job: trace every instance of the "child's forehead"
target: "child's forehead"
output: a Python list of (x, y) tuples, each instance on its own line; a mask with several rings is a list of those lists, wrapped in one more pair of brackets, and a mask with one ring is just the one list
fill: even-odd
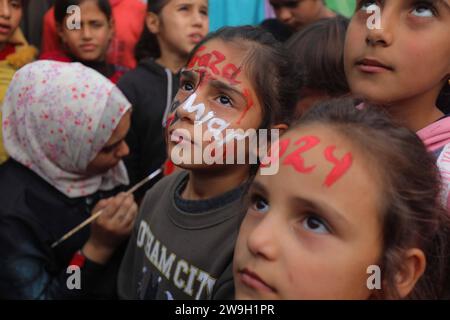
[[(346, 147), (346, 149), (355, 149), (350, 142), (349, 139), (347, 139), (340, 133), (338, 129), (328, 125), (319, 123), (311, 123), (309, 124), (301, 125), (287, 131), (280, 139), (281, 142), (284, 138), (294, 142), (302, 139), (302, 138), (311, 136), (316, 138), (322, 143), (334, 144), (338, 144)], [(294, 143), (290, 148), (291, 149), (297, 147)]]
[(232, 63), (238, 66), (242, 66), (247, 55), (248, 50), (244, 49), (248, 46), (243, 46), (243, 40), (235, 40), (227, 41), (219, 39), (213, 39), (200, 46), (195, 52), (194, 56), (200, 56), (211, 55), (213, 61), (210, 62), (213, 64)]
[(241, 90), (247, 89), (253, 91), (253, 85), (247, 71), (249, 66), (247, 56), (247, 50), (238, 47), (237, 43), (233, 42), (226, 42), (218, 39), (214, 39), (199, 47), (188, 64), (186, 70), (191, 73), (196, 73), (202, 76), (203, 81), (208, 80), (217, 80), (222, 81), (235, 88)]

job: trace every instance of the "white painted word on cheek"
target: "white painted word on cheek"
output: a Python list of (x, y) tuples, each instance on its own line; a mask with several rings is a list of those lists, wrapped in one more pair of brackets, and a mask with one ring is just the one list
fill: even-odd
[(222, 141), (222, 133), (225, 129), (229, 127), (230, 123), (222, 119), (215, 116), (214, 112), (210, 111), (205, 116), (206, 106), (202, 103), (194, 105), (194, 103), (197, 98), (197, 94), (193, 93), (186, 101), (181, 107), (186, 111), (190, 113), (195, 113), (195, 121), (200, 124), (207, 123), (207, 128), (210, 134), (218, 141)]

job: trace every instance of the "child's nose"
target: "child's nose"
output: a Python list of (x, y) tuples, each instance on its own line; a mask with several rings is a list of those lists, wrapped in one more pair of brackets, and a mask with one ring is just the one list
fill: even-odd
[(82, 33), (83, 37), (83, 38), (88, 39), (90, 39), (92, 35), (92, 31), (90, 27), (88, 26), (84, 26), (82, 29), (83, 35)]
[(5, 19), (9, 19), (11, 16), (11, 12), (8, 1), (1, 1), (0, 8), (0, 17), (3, 17)]
[(377, 17), (372, 17), (380, 20), (379, 23), (371, 24), (367, 20), (367, 34), (366, 41), (367, 45), (372, 46), (388, 46), (392, 43), (398, 19), (397, 19), (387, 10), (382, 12), (382, 14)]
[(273, 222), (273, 219), (267, 216), (265, 216), (254, 228), (249, 234), (247, 240), (247, 245), (249, 250), (254, 256), (258, 256), (265, 259), (270, 260), (276, 259), (277, 253), (277, 246), (276, 241), (277, 237), (276, 232), (276, 227)]
[(286, 24), (291, 20), (292, 16), (292, 14), (289, 8), (282, 7), (278, 9), (278, 16), (279, 20)]
[(196, 119), (196, 115), (195, 112), (189, 112), (189, 111), (185, 109), (184, 104), (181, 104), (175, 111), (176, 115), (178, 119), (187, 121), (191, 123), (194, 123)]
[(201, 88), (197, 88), (197, 90), (182, 103), (175, 111), (178, 119), (187, 121), (193, 123), (200, 120), (208, 111), (206, 105), (201, 101), (206, 101), (201, 97), (203, 97)]
[(193, 25), (197, 27), (203, 27), (205, 25), (206, 17), (200, 12), (194, 12), (193, 17)]

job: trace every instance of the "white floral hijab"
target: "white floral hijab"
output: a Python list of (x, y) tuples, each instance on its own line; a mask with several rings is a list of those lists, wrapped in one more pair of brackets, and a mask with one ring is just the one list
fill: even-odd
[(102, 175), (86, 176), (85, 172), (88, 165), (108, 141), (122, 117), (132, 106), (114, 84), (97, 72), (78, 63), (64, 63), (52, 61), (38, 61), (27, 65), (16, 73), (5, 96), (3, 108), (3, 126), (4, 146), (11, 157), (36, 173), (68, 197), (73, 198), (90, 195), (100, 190), (109, 190), (119, 185), (129, 183), (127, 172), (122, 161), (115, 167)]

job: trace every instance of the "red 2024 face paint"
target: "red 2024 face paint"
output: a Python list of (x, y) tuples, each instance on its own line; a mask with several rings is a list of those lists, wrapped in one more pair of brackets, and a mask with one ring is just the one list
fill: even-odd
[(215, 76), (221, 75), (225, 79), (232, 85), (240, 84), (241, 83), (235, 79), (240, 75), (241, 69), (231, 63), (226, 64), (219, 70), (218, 65), (223, 63), (226, 59), (226, 56), (222, 53), (214, 49), (211, 53), (200, 54), (207, 48), (205, 46), (201, 46), (197, 51), (195, 55), (189, 63), (187, 68), (191, 69), (195, 66), (204, 67), (210, 70)]
[[(316, 165), (305, 166), (305, 161), (302, 155), (308, 151), (320, 145), (320, 139), (315, 136), (304, 136), (294, 142), (295, 145), (299, 145), (301, 146), (286, 156), (282, 164), (288, 166), (292, 166), (299, 174), (310, 174), (315, 170)], [(324, 156), (325, 160), (333, 164), (334, 166), (332, 170), (325, 179), (324, 185), (328, 188), (332, 186), (352, 167), (353, 157), (350, 152), (346, 153), (340, 160), (334, 154), (337, 146), (331, 145), (325, 148), (323, 156)], [(284, 156), (288, 148), (291, 143), (291, 139), (281, 139), (275, 147), (271, 149), (271, 154), (261, 167), (266, 167), (278, 161)]]

